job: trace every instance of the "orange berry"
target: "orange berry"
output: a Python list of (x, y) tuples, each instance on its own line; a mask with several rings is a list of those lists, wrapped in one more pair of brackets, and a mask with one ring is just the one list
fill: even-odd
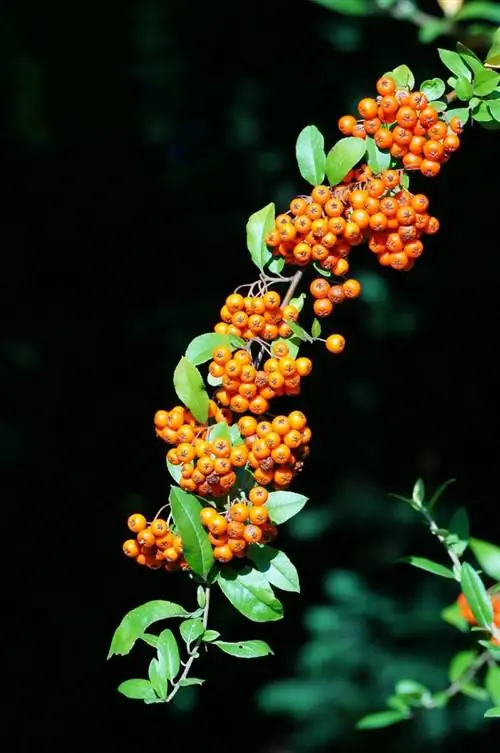
[(266, 523), (269, 519), (269, 515), (267, 510), (263, 505), (258, 505), (251, 508), (249, 515), (251, 523), (258, 526), (261, 526)]
[(250, 524), (245, 527), (244, 536), (245, 541), (249, 543), (259, 543), (262, 538), (263, 534), (261, 528), (253, 524)]
[(225, 533), (227, 528), (227, 524), (226, 520), (223, 515), (218, 513), (208, 522), (208, 528), (211, 534), (215, 536), (219, 536)]
[(250, 501), (255, 505), (261, 506), (267, 501), (269, 494), (265, 488), (261, 486), (254, 486), (250, 491), (248, 496)]
[(348, 136), (352, 135), (354, 129), (356, 125), (356, 120), (353, 116), (349, 115), (345, 115), (338, 120), (338, 127), (342, 134)]
[(327, 349), (332, 353), (336, 354), (340, 353), (344, 350), (345, 344), (345, 340), (343, 336), (338, 334), (331, 334), (327, 339), (325, 344)]
[(355, 298), (359, 296), (361, 292), (361, 286), (359, 282), (354, 279), (350, 279), (343, 283), (342, 288), (346, 298)]
[(233, 558), (233, 552), (230, 547), (226, 543), (222, 546), (216, 546), (213, 551), (213, 555), (216, 560), (222, 563), (226, 563), (230, 562)]
[(391, 95), (395, 93), (396, 89), (396, 83), (393, 78), (388, 76), (384, 76), (379, 78), (376, 84), (376, 89), (379, 95), (384, 96)]
[(249, 509), (247, 505), (241, 502), (233, 503), (229, 509), (229, 515), (232, 521), (235, 521), (243, 523), (247, 521), (249, 514)]
[(333, 305), (328, 298), (322, 298), (314, 301), (313, 308), (315, 315), (320, 318), (329, 316), (333, 310)]
[(305, 357), (299, 357), (295, 362), (295, 368), (296, 372), (300, 377), (304, 377), (310, 374), (313, 366), (312, 362), (309, 358)]
[(361, 117), (368, 120), (376, 117), (378, 109), (378, 105), (375, 99), (369, 98), (363, 98), (358, 104), (357, 108), (359, 113)]
[(151, 548), (155, 545), (156, 541), (155, 537), (153, 533), (149, 527), (140, 531), (137, 536), (137, 543), (143, 547)]
[(150, 528), (154, 536), (158, 538), (161, 538), (166, 535), (169, 531), (166, 521), (160, 518), (157, 518), (152, 521)]
[(226, 299), (225, 304), (229, 312), (233, 314), (244, 309), (244, 297), (237, 293), (229, 295)]
[(140, 553), (140, 549), (139, 545), (136, 540), (131, 539), (126, 541), (125, 541), (122, 547), (123, 553), (128, 557), (132, 558), (136, 558)]
[(144, 530), (147, 526), (147, 522), (145, 516), (136, 513), (129, 516), (127, 521), (127, 525), (130, 530), (135, 533), (139, 533)]
[(244, 554), (248, 546), (247, 541), (243, 538), (240, 537), (236, 538), (228, 538), (227, 545), (235, 556), (239, 555)]
[(307, 421), (306, 417), (303, 412), (296, 410), (298, 411), (292, 411), (288, 416), (288, 422), (290, 427), (297, 430), (301, 431), (306, 425), (306, 421)]

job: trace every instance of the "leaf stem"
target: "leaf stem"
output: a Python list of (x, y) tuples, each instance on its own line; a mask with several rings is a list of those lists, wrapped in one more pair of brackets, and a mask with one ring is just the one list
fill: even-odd
[(204, 590), (205, 602), (202, 619), (204, 631), (196, 641), (189, 652), (189, 657), (181, 674), (173, 685), (172, 689), (165, 699), (166, 704), (171, 701), (182, 686), (182, 681), (187, 678), (195, 659), (199, 656), (198, 651), (199, 647), (202, 642), (204, 633), (207, 629), (209, 613), (211, 586), (207, 585)]
[(429, 511), (423, 506), (419, 508), (422, 515), (426, 521), (432, 534), (436, 536), (446, 550), (454, 566), (455, 579), (460, 581), (460, 573), (461, 563), (459, 558), (455, 552), (454, 552), (447, 546), (445, 538), (439, 532), (439, 527)]

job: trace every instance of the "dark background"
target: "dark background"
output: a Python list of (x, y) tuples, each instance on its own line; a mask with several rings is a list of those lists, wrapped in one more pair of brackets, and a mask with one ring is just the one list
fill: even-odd
[(338, 359), (316, 347), (313, 372), (295, 405), (307, 411), (314, 435), (312, 454), (296, 488), (311, 497), (307, 511), (286, 526), (280, 541), (301, 572), (303, 595), (284, 594), (285, 620), (268, 627), (247, 623), (218, 597), (212, 623), (228, 639), (265, 638), (277, 656), (247, 664), (218, 655), (201, 661), (206, 686), (166, 709), (124, 700), (115, 689), (124, 678), (146, 675), (149, 649), (137, 647), (128, 658), (105, 659), (113, 631), (126, 611), (151, 598), (168, 598), (195, 607), (189, 580), (136, 568), (121, 555), (126, 516), (137, 509), (152, 513), (167, 499), (169, 480), (164, 465), (164, 447), (153, 436), (152, 415), (176, 402), (170, 375), (191, 337), (212, 329), (225, 296), (236, 286), (256, 276), (245, 248), (245, 221), (252, 212), (273, 200), (279, 208), (305, 189), (294, 160), (295, 137), (306, 124), (316, 123), (330, 146), (337, 138), (336, 119), (372, 91), (377, 76), (405, 61), (418, 81), (443, 73), (435, 48), (421, 46), (412, 27), (386, 18), (348, 20), (308, 2), (198, 3), (148, 1), (123, 3), (3, 3), (1, 18), (2, 71), (6, 106), (3, 137), (2, 300), (3, 309), (1, 450), (5, 537), (4, 575), (14, 600), (7, 613), (11, 633), (3, 650), (12, 663), (8, 708), (17, 713), (9, 751), (25, 750), (37, 743), (76, 753), (104, 746), (109, 750), (206, 746), (278, 753), (312, 750), (360, 751), (371, 744), (393, 751), (492, 749), (492, 723), (481, 720), (488, 703), (464, 698), (415, 722), (374, 733), (353, 733), (357, 718), (382, 707), (396, 680), (409, 675), (436, 690), (447, 685), (446, 668), (453, 653), (474, 643), (440, 621), (439, 610), (458, 596), (454, 584), (393, 562), (407, 553), (446, 559), (412, 511), (387, 496), (389, 492), (409, 493), (419, 475), (430, 490), (449, 477), (457, 478), (442, 505), (445, 522), (457, 506), (466, 504), (475, 536), (491, 540), (498, 531), (496, 335), (497, 323), (496, 184), (494, 166), (499, 134), (474, 127), (439, 177), (424, 184), (442, 228), (410, 275), (382, 269), (365, 248), (354, 249), (351, 270), (364, 283), (365, 298), (341, 309), (327, 326), (346, 335), (347, 349)]

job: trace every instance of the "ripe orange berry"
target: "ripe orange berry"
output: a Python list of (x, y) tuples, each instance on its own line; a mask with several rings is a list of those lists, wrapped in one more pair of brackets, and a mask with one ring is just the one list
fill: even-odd
[(470, 624), (477, 624), (475, 617), (471, 610), (464, 594), (460, 592), (457, 602), (460, 612), (463, 618)]
[(301, 431), (306, 425), (306, 416), (300, 411), (296, 410), (291, 412), (288, 416), (288, 422), (291, 429), (295, 429)]
[(208, 528), (211, 534), (215, 536), (219, 536), (225, 533), (227, 528), (227, 523), (225, 517), (218, 513), (208, 522)]
[(229, 295), (226, 299), (225, 304), (229, 312), (233, 314), (244, 309), (244, 297), (237, 293)]
[(378, 106), (376, 100), (371, 98), (363, 98), (358, 104), (357, 108), (359, 113), (361, 117), (368, 120), (377, 116)]
[(342, 285), (335, 285), (330, 288), (329, 294), (329, 300), (334, 304), (339, 304), (343, 302), (345, 298), (345, 293)]
[(266, 523), (269, 519), (269, 514), (266, 508), (262, 505), (258, 505), (251, 508), (249, 515), (251, 523), (258, 526), (261, 526)]
[(459, 117), (453, 116), (455, 117), (452, 117), (449, 123), (450, 128), (451, 128), (454, 133), (459, 135), (463, 132), (464, 128), (464, 126), (463, 121), (458, 118)]
[(325, 278), (321, 277), (313, 280), (310, 285), (310, 292), (313, 297), (317, 299), (326, 298), (331, 285), (329, 283)]
[(247, 505), (240, 502), (238, 502), (231, 505), (229, 509), (229, 515), (231, 520), (243, 523), (247, 521), (249, 514), (249, 509)]
[(333, 305), (328, 298), (323, 298), (314, 300), (313, 308), (315, 315), (320, 318), (329, 316), (333, 310)]
[(279, 465), (284, 465), (288, 463), (290, 459), (291, 455), (291, 450), (285, 443), (281, 444), (271, 452), (271, 456), (274, 462)]
[(161, 538), (166, 535), (169, 531), (166, 521), (160, 518), (155, 518), (152, 522), (150, 527), (153, 534), (156, 538)]
[(129, 516), (127, 521), (127, 525), (130, 530), (135, 533), (139, 533), (144, 530), (147, 526), (147, 522), (145, 516), (136, 513)]
[(124, 542), (122, 549), (124, 554), (128, 557), (132, 558), (136, 558), (140, 553), (140, 547), (136, 540), (131, 539)]
[(254, 486), (250, 491), (248, 496), (252, 504), (260, 506), (264, 504), (267, 500), (269, 495), (268, 491), (262, 486)]
[(296, 372), (300, 377), (304, 377), (310, 374), (313, 366), (312, 362), (309, 358), (305, 357), (299, 357), (295, 362), (295, 368)]
[(226, 563), (230, 562), (233, 558), (233, 552), (230, 547), (226, 543), (222, 546), (216, 546), (213, 551), (213, 555), (216, 560), (222, 563)]
[(240, 537), (236, 538), (228, 538), (227, 545), (235, 556), (239, 555), (244, 554), (248, 546), (247, 541), (243, 538)]
[(140, 546), (148, 548), (152, 548), (155, 544), (156, 540), (154, 535), (150, 528), (145, 529), (140, 531), (137, 536), (137, 541)]
[(326, 347), (329, 352), (337, 354), (343, 352), (345, 345), (345, 340), (343, 336), (338, 334), (332, 334), (327, 338), (326, 343)]
[(353, 116), (349, 115), (345, 115), (338, 120), (338, 128), (344, 135), (349, 136), (353, 133), (353, 131), (356, 125), (356, 120)]
[(439, 162), (429, 159), (423, 159), (420, 168), (421, 173), (426, 177), (434, 177), (438, 174), (440, 170), (440, 166)]
[(154, 423), (157, 428), (161, 430), (165, 428), (168, 424), (168, 412), (160, 410), (155, 413), (154, 418)]
[(229, 538), (235, 539), (243, 537), (245, 528), (245, 524), (241, 522), (232, 520), (228, 524), (226, 534)]
[(359, 282), (354, 279), (350, 279), (343, 283), (342, 287), (345, 297), (350, 298), (355, 298), (359, 296), (361, 292), (361, 286)]
[(379, 95), (383, 96), (390, 95), (394, 94), (396, 90), (396, 84), (393, 78), (388, 76), (384, 76), (379, 78), (376, 84), (376, 89)]
[(249, 543), (259, 543), (262, 538), (263, 534), (261, 528), (253, 524), (250, 524), (245, 527), (244, 536), (245, 541)]

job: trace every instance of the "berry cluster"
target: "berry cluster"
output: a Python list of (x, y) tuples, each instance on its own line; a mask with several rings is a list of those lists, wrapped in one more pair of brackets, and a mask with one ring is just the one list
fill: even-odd
[[(464, 594), (462, 592), (458, 598), (457, 602), (459, 609), (461, 615), (467, 623), (473, 626), (478, 624)], [(500, 593), (498, 594), (490, 594), (493, 611), (493, 622), (496, 627), (500, 628)], [(492, 642), (496, 645), (500, 645), (500, 641), (493, 637)]]
[(296, 395), (300, 393), (301, 378), (306, 376), (312, 371), (312, 361), (307, 357), (291, 358), (287, 343), (281, 340), (273, 343), (271, 347), (272, 356), (264, 361), (262, 370), (258, 370), (253, 364), (250, 352), (244, 349), (238, 350), (233, 354), (228, 347), (220, 346), (213, 351), (209, 372), (212, 376), (221, 379), (221, 384), (215, 395), (217, 402), (222, 406), (240, 414), (248, 412), (260, 416), (269, 410), (269, 401), (281, 395)]
[(239, 292), (230, 293), (220, 311), (221, 321), (214, 326), (214, 332), (221, 334), (231, 334), (243, 338), (248, 341), (257, 338), (269, 341), (288, 337), (293, 333), (287, 323), (289, 321), (297, 321), (299, 313), (298, 309), (292, 305), (281, 306), (281, 297), (275, 290), (268, 290), (265, 294), (257, 296), (242, 296)]
[(368, 136), (372, 136), (378, 148), (383, 151), (389, 151), (393, 158), (401, 161), (406, 170), (419, 170), (425, 177), (435, 177), (439, 172), (441, 167), (461, 145), (459, 135), (463, 130), (463, 125), (458, 118), (452, 117), (448, 124), (440, 112), (429, 103), (424, 93), (397, 87), (394, 79), (389, 76), (384, 76), (377, 81), (376, 87), (378, 95), (376, 98), (364, 98), (360, 100), (357, 107), (361, 120), (357, 120), (351, 115), (345, 115), (339, 119), (338, 126), (342, 134), (364, 139)]
[(221, 563), (228, 563), (234, 558), (244, 558), (250, 543), (269, 543), (277, 537), (277, 528), (271, 523), (268, 511), (265, 504), (268, 498), (268, 493), (266, 489), (260, 486), (254, 486), (250, 492), (247, 499), (233, 502), (223, 514), (212, 507), (206, 507), (201, 510), (200, 517), (202, 523), (209, 533), (209, 539), (213, 547), (214, 558)]
[(149, 523), (142, 514), (136, 513), (129, 516), (127, 523), (129, 530), (136, 534), (136, 538), (125, 540), (122, 548), (125, 555), (133, 559), (140, 565), (145, 565), (151, 569), (159, 569), (163, 568), (168, 571), (183, 570), (189, 570), (189, 566), (183, 557), (183, 546), (181, 537), (173, 532), (166, 521), (158, 517)]

